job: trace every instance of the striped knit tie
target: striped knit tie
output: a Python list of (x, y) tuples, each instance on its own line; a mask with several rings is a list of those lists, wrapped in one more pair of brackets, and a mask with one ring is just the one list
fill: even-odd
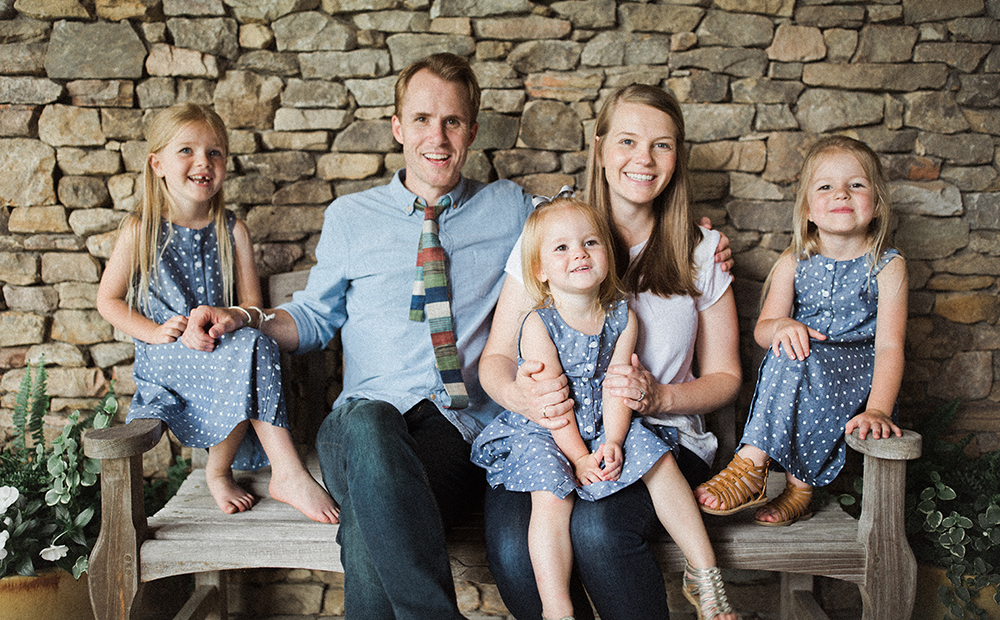
[(468, 406), (469, 399), (462, 377), (453, 328), (444, 251), (440, 243), (437, 218), (439, 214), (451, 205), (451, 197), (445, 196), (436, 207), (423, 207), (418, 199), (413, 208), (423, 210), (425, 214), (418, 252), (416, 273), (409, 317), (412, 321), (422, 322), (426, 311), (437, 365), (447, 392), (451, 398), (450, 409), (461, 409)]

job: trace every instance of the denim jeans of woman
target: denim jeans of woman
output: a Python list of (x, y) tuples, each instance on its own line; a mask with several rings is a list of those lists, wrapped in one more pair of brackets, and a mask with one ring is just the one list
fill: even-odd
[[(579, 501), (575, 502), (571, 523), (575, 568), (571, 588), (576, 620), (591, 620), (593, 616), (583, 590), (583, 584), (602, 620), (668, 620), (669, 614), (662, 573), (649, 542), (664, 535), (645, 485), (637, 483), (597, 502)], [(530, 494), (507, 491), (500, 487), (487, 490), (485, 505), (485, 527), (490, 568), (505, 604), (517, 620), (540, 620), (541, 604), (537, 591), (527, 545), (527, 533), (531, 507)], [(709, 467), (690, 451), (682, 448), (677, 462), (693, 487), (708, 478)]]

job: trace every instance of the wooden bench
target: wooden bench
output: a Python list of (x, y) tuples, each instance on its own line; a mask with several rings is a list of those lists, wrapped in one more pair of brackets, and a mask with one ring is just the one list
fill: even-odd
[[(175, 496), (162, 510), (147, 519), (143, 509), (142, 454), (158, 444), (166, 426), (157, 420), (137, 420), (124, 426), (92, 431), (85, 438), (85, 454), (102, 460), (102, 531), (90, 559), (90, 591), (97, 620), (127, 620), (142, 604), (142, 584), (174, 575), (195, 574), (196, 588), (176, 619), (226, 618), (226, 570), (258, 568), (297, 568), (342, 572), (335, 526), (314, 523), (289, 506), (270, 499), (267, 490), (269, 471), (238, 474), (238, 480), (262, 499), (249, 511), (229, 516), (219, 511), (205, 484), (204, 469), (195, 469)], [(848, 435), (848, 446), (864, 455), (864, 491), (860, 519), (856, 520), (832, 504), (818, 510), (812, 519), (781, 528), (763, 528), (751, 523), (751, 510), (731, 517), (705, 517), (720, 567), (782, 572), (781, 620), (827, 618), (812, 596), (812, 576), (826, 576), (858, 584), (864, 605), (863, 620), (909, 620), (916, 591), (916, 564), (906, 539), (903, 518), (906, 461), (920, 457), (921, 436), (906, 430), (902, 438), (863, 440)], [(491, 584), (481, 526), (469, 525), (449, 532), (449, 550), (454, 578)], [(304, 272), (274, 276), (269, 283), (274, 306), (304, 285)], [(682, 571), (683, 555), (668, 538), (654, 546), (664, 571)], [(729, 425), (729, 437), (735, 433), (735, 416), (729, 412), (713, 422)], [(781, 478), (771, 475), (770, 496), (780, 491)], [(308, 463), (316, 478), (320, 478), (314, 458)]]

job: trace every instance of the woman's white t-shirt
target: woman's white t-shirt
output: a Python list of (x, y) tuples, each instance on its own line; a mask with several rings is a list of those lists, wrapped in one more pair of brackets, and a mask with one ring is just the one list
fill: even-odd
[[(697, 299), (686, 295), (663, 297), (650, 292), (645, 292), (629, 299), (629, 305), (639, 320), (639, 329), (635, 351), (644, 367), (662, 384), (676, 384), (693, 380), (695, 376), (692, 369), (698, 325), (698, 313), (710, 307), (721, 298), (732, 281), (732, 276), (713, 261), (720, 237), (717, 231), (701, 228), (703, 238), (694, 251), (695, 285), (702, 293)], [(645, 416), (652, 423), (676, 427), (680, 436), (680, 442), (711, 466), (718, 444), (716, 436), (706, 430), (703, 416), (661, 413)], [(521, 239), (519, 238), (508, 259), (505, 271), (519, 282), (523, 282), (521, 263)], [(629, 249), (632, 260), (645, 248), (645, 241)]]

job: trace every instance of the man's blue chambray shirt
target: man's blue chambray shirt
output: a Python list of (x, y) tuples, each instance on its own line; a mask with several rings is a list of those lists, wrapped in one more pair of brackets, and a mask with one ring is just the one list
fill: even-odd
[(299, 336), (299, 353), (323, 347), (340, 329), (344, 354), (344, 386), (333, 407), (354, 399), (383, 400), (404, 413), (423, 399), (431, 399), (469, 442), (500, 410), (479, 385), (478, 363), (487, 339), (494, 308), (503, 285), (505, 262), (532, 207), (530, 195), (510, 181), (498, 181), (488, 185), (463, 178), (449, 194), (454, 205), (439, 216), (440, 239), (447, 256), (455, 332), (462, 371), (470, 399), (469, 407), (460, 411), (443, 408), (450, 401), (437, 370), (428, 324), (408, 319), (423, 212), (412, 209), (416, 196), (404, 187), (405, 170), (400, 170), (388, 184), (338, 198), (326, 209), (323, 229), (316, 253), (317, 263), (311, 270), (306, 288), (294, 294), (292, 302), (279, 306), (294, 318)]

